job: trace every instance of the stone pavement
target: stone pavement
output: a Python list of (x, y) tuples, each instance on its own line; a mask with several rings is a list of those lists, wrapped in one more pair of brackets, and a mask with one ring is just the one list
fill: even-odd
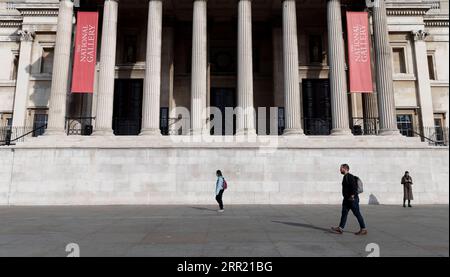
[(366, 247), (369, 243), (379, 244), (380, 256), (449, 256), (449, 206), (415, 206), (409, 209), (398, 206), (361, 206), (369, 229), (369, 236), (357, 237), (352, 232), (358, 229), (356, 219), (350, 214), (346, 233), (339, 235), (329, 233), (329, 227), (338, 223), (341, 207), (328, 205), (290, 206), (227, 206), (224, 214), (217, 214), (214, 206), (117, 206), (73, 207), (0, 207), (0, 256), (52, 256), (63, 257), (67, 256), (66, 245), (70, 243), (78, 243), (81, 257), (92, 256), (183, 256), (189, 257), (215, 256), (254, 256), (258, 257), (301, 256), (367, 256)]

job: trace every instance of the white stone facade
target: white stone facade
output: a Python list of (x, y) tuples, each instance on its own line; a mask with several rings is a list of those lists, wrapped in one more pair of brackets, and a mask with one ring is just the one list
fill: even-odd
[[(364, 181), (364, 193), (360, 195), (363, 204), (401, 204), (403, 195), (400, 181), (404, 170), (410, 170), (414, 180), (415, 204), (449, 204), (449, 160), (448, 149), (421, 147), (420, 143), (390, 141), (382, 143), (376, 140), (348, 138), (330, 139), (325, 137), (306, 140), (288, 139), (277, 140), (276, 148), (267, 147), (269, 142), (242, 143), (238, 146), (225, 143), (202, 144), (190, 143), (175, 145), (168, 138), (152, 141), (141, 139), (118, 138), (114, 141), (94, 138), (89, 141), (90, 147), (85, 147), (86, 143), (79, 140), (68, 141), (60, 147), (44, 146), (45, 142), (9, 149), (0, 149), (0, 205), (62, 205), (161, 204), (214, 204), (215, 171), (220, 168), (229, 184), (229, 189), (224, 196), (227, 204), (338, 204), (341, 200), (341, 177), (338, 166), (343, 163), (350, 163), (352, 172)], [(134, 148), (125, 148), (133, 140)], [(327, 141), (328, 147), (321, 147)]]
[[(449, 127), (449, 33), (448, 0), (388, 0), (369, 9), (373, 44), (374, 95), (348, 94), (345, 32), (344, 9), (365, 10), (365, 0), (260, 1), (178, 0), (80, 0), (0, 0), (0, 129), (38, 126), (49, 116), (47, 134), (7, 147), (0, 146), (0, 205), (208, 204), (213, 201), (214, 171), (221, 169), (231, 185), (225, 200), (231, 204), (335, 204), (340, 202), (340, 163), (350, 163), (351, 171), (365, 181), (362, 203), (401, 204), (402, 190), (400, 180), (404, 171), (409, 170), (415, 181), (414, 190), (417, 204), (449, 204), (449, 164), (448, 147), (431, 147), (416, 136), (428, 136), (426, 130)], [(72, 65), (68, 60), (72, 41), (71, 34), (76, 22), (75, 12), (82, 9), (99, 11), (102, 19), (94, 94), (82, 98), (68, 92)], [(236, 112), (236, 135), (246, 135), (247, 141), (236, 141), (238, 136), (209, 136), (211, 106), (221, 101), (224, 107), (241, 108), (243, 113)], [(284, 108), (285, 130), (262, 134), (252, 108)], [(66, 117), (94, 117), (93, 136), (66, 136), (70, 129), (65, 125)], [(119, 126), (116, 121), (117, 110), (128, 112), (139, 125), (135, 134), (115, 135)], [(357, 136), (352, 134), (353, 125), (379, 118), (378, 135)], [(308, 121), (318, 113), (327, 114), (329, 136), (312, 133)], [(177, 108), (186, 108), (188, 127), (178, 131), (173, 127), (178, 119)], [(399, 117), (411, 126), (410, 139), (399, 136)], [(160, 108), (167, 108), (168, 136), (162, 136)], [(125, 103), (127, 98), (116, 93), (131, 93), (134, 88), (143, 99)], [(318, 102), (312, 99), (317, 91), (330, 92)]]

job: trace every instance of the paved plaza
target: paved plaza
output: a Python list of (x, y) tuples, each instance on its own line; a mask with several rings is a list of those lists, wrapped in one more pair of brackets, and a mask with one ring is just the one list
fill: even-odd
[(449, 205), (437, 206), (415, 206), (409, 209), (398, 206), (361, 206), (369, 229), (369, 236), (358, 237), (353, 234), (358, 228), (355, 218), (350, 214), (346, 232), (342, 235), (329, 233), (329, 227), (338, 223), (341, 207), (328, 205), (290, 206), (227, 206), (224, 214), (218, 214), (215, 210), (215, 206), (197, 206), (111, 206), (77, 207), (0, 207), (0, 256), (48, 256), (67, 257), (66, 246), (70, 243), (75, 243), (79, 246), (80, 256), (137, 256), (141, 257), (162, 256), (209, 257), (238, 256), (275, 257), (306, 256), (322, 257), (327, 256), (367, 256), (372, 251), (366, 251), (366, 246), (372, 242), (379, 246), (380, 256), (449, 256)]

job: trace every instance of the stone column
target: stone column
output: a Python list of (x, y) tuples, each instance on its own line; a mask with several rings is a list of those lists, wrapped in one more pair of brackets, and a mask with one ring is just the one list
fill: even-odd
[(160, 124), (160, 107), (161, 85), (161, 66), (162, 32), (162, 0), (150, 0), (149, 2), (147, 38), (147, 48), (145, 74), (144, 84), (143, 107), (143, 118), (141, 135), (161, 135)]
[(347, 83), (345, 67), (345, 53), (343, 35), (341, 11), (341, 5), (340, 0), (328, 0), (327, 7), (328, 31), (328, 45), (330, 73), (331, 100), (332, 120), (332, 135), (351, 135), (351, 131), (349, 127), (349, 112), (347, 92)]
[(98, 87), (97, 114), (95, 124), (96, 126), (94, 135), (113, 135), (112, 126), (113, 107), (116, 55), (117, 33), (118, 4), (119, 0), (105, 0), (104, 4), (103, 21), (101, 45), (100, 62), (99, 83)]
[(386, 9), (384, 0), (376, 0), (374, 4), (373, 11), (374, 44), (376, 67), (376, 73), (377, 91), (380, 126), (380, 135), (401, 135), (397, 127), (394, 97), (394, 91), (392, 65), (391, 54), (391, 48), (389, 42), (389, 36), (388, 31)]
[(193, 7), (193, 27), (192, 48), (191, 93), (191, 134), (196, 135), (203, 134), (201, 133), (207, 134), (206, 130), (207, 122), (206, 109), (207, 105), (206, 101), (207, 97), (207, 0), (194, 0)]
[(21, 128), (27, 125), (31, 126), (31, 124), (26, 124), (28, 100), (29, 79), (31, 70), (30, 66), (31, 62), (31, 56), (33, 43), (35, 35), (34, 31), (26, 30), (21, 30), (17, 33), (20, 35), (21, 44), (20, 42), (19, 62), (17, 72), (16, 88), (14, 98), (14, 102), (13, 119), (12, 126)]
[(70, 64), (72, 41), (73, 17), (73, 9), (74, 5), (71, 0), (62, 0), (59, 7), (58, 22), (55, 47), (51, 91), (49, 104), (48, 125), (46, 135), (65, 135), (65, 122), (67, 102), (68, 84), (70, 69)]
[(434, 127), (434, 114), (432, 97), (431, 90), (431, 85), (429, 75), (428, 59), (426, 42), (425, 40), (428, 35), (428, 33), (422, 30), (414, 31), (412, 34), (414, 38), (414, 51), (416, 63), (416, 67), (419, 99), (420, 103), (420, 112), (421, 120), (423, 127), (427, 128)]
[(254, 115), (253, 96), (253, 73), (252, 50), (252, 25), (251, 0), (239, 0), (238, 7), (238, 108), (239, 110), (237, 116), (237, 135), (256, 135)]
[(303, 135), (303, 131), (301, 125), (300, 91), (299, 76), (298, 40), (297, 35), (297, 26), (296, 5), (295, 0), (284, 0), (282, 4), (283, 6), (283, 68), (284, 84), (285, 110), (285, 116), (286, 128), (283, 135)]

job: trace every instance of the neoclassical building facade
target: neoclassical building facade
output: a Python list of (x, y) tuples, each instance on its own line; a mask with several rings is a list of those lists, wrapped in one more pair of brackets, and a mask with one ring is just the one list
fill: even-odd
[[(34, 128), (48, 123), (47, 133), (84, 133), (86, 126), (91, 126), (94, 135), (146, 135), (199, 133), (207, 127), (213, 117), (208, 107), (214, 107), (223, 112), (228, 107), (256, 110), (235, 115), (232, 131), (218, 130), (210, 133), (274, 134), (258, 125), (276, 117), (278, 127), (275, 133), (301, 135), (395, 134), (399, 132), (407, 136), (430, 135), (430, 129), (448, 127), (448, 1), (379, 1), (379, 6), (364, 0), (281, 1), (277, 0), (204, 1), (176, 0), (151, 1), (127, 0), (43, 1), (17, 0), (1, 2), (0, 15), (0, 123), (5, 126)], [(368, 11), (370, 15), (374, 88), (374, 94), (349, 94), (348, 89), (348, 71), (346, 59), (345, 11)], [(95, 90), (93, 94), (70, 94), (73, 45), (77, 11), (99, 11), (100, 27), (97, 68), (95, 76)], [(270, 107), (276, 107), (275, 115), (269, 116)], [(180, 119), (184, 128), (174, 129)], [(181, 116), (178, 108), (186, 110), (188, 114)], [(260, 108), (266, 108), (267, 112), (259, 114)]]
[[(352, 171), (364, 181), (364, 192), (361, 196), (361, 204), (396, 204), (402, 201), (401, 175), (408, 169), (415, 180), (415, 204), (449, 204), (448, 114), (449, 110), (449, 56), (448, 1), (426, 0), (142, 0), (1, 0), (0, 7), (0, 145), (4, 144), (4, 137), (11, 136), (11, 145), (0, 147), (0, 205), (212, 204), (216, 169), (221, 169), (230, 185), (225, 197), (229, 204), (337, 204), (341, 201), (340, 164), (349, 163)], [(347, 12), (367, 12), (370, 34), (373, 94), (350, 93), (347, 20)], [(98, 43), (93, 82), (93, 93), (72, 93), (76, 28), (79, 24), (78, 12), (98, 12)], [(28, 133), (25, 140), (17, 138)]]

